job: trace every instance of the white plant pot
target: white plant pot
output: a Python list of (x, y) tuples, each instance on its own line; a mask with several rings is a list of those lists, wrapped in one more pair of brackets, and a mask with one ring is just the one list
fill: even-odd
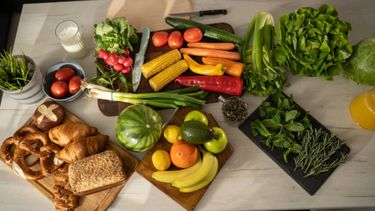
[(1, 89), (5, 94), (21, 103), (26, 104), (30, 104), (35, 103), (42, 99), (45, 96), (42, 90), (42, 75), (39, 68), (35, 65), (31, 58), (26, 58), (30, 61), (31, 61), (34, 67), (34, 72), (32, 77), (28, 84), (21, 89), (12, 91), (6, 90)]

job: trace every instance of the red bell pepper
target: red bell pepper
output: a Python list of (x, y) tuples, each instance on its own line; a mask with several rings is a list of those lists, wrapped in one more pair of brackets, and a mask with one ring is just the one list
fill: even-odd
[(224, 76), (180, 76), (175, 79), (175, 83), (176, 82), (184, 86), (190, 87), (195, 86), (199, 86), (201, 90), (203, 90), (215, 92), (232, 95), (241, 96), (242, 94), (243, 87), (243, 83), (242, 79), (236, 77)]

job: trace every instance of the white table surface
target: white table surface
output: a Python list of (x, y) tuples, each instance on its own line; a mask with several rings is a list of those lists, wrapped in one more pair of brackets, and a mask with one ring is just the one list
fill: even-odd
[[(360, 128), (352, 122), (348, 108), (351, 98), (371, 88), (358, 85), (341, 77), (335, 77), (334, 81), (328, 81), (318, 78), (305, 78), (289, 76), (290, 86), (284, 91), (293, 94), (295, 101), (307, 110), (323, 124), (344, 140), (351, 149), (349, 160), (337, 169), (313, 197), (305, 191), (275, 163), (244, 135), (238, 129), (236, 124), (225, 121), (220, 111), (221, 105), (217, 103), (205, 106), (204, 110), (213, 113), (220, 125), (227, 133), (235, 151), (218, 175), (198, 205), (197, 210), (257, 210), (317, 208), (370, 207), (375, 207), (375, 133)], [(15, 54), (22, 52), (32, 57), (42, 70), (53, 64), (66, 59), (65, 54), (54, 34), (54, 28), (61, 20), (74, 19), (81, 25), (89, 45), (93, 47), (92, 35), (93, 24), (103, 20), (108, 1), (93, 1), (35, 4), (26, 4), (23, 8), (13, 50)], [(282, 13), (292, 11), (302, 6), (312, 6), (317, 7), (326, 1), (311, 1), (219, 0), (198, 1), (192, 2), (195, 10), (205, 9), (228, 8), (227, 16), (205, 17), (198, 20), (205, 23), (226, 22), (233, 26), (237, 34), (243, 35), (251, 19), (257, 11), (269, 11), (277, 18)], [(134, 173), (109, 210), (183, 210), (182, 207), (156, 188), (139, 174)], [(1, 210), (54, 210), (53, 204), (27, 182), (15, 176), (4, 164), (0, 164), (0, 198)], [(341, 18), (351, 23), (353, 28), (349, 39), (354, 43), (365, 37), (375, 37), (375, 1), (367, 0), (351, 0), (343, 1), (328, 1), (336, 6)], [(33, 105), (21, 105), (4, 95), (0, 109), (0, 141), (10, 136), (31, 116), (38, 103)], [(114, 140), (114, 127), (117, 117), (105, 117), (98, 109), (96, 101), (82, 97), (74, 102), (62, 104), (84, 121), (96, 127)], [(90, 78), (95, 74), (94, 58), (92, 54), (78, 61), (84, 68)], [(250, 113), (254, 110), (264, 98), (254, 97), (247, 94), (243, 97), (250, 104)], [(167, 118), (170, 111), (162, 111), (162, 117)], [(141, 10), (140, 15), (145, 15)]]

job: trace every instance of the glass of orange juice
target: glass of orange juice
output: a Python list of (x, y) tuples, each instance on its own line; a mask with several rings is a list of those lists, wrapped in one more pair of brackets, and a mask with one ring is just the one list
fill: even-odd
[(371, 90), (366, 92), (354, 98), (351, 103), (350, 108), (351, 115), (354, 121), (359, 124), (362, 128), (370, 129), (371, 130), (375, 130), (375, 90), (373, 89)]

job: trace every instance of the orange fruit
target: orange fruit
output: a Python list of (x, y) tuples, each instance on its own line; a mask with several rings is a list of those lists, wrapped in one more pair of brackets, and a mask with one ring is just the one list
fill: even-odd
[(171, 148), (170, 151), (170, 155), (172, 163), (177, 167), (182, 168), (187, 168), (192, 166), (197, 162), (199, 158), (199, 154), (198, 149), (195, 145), (182, 141), (177, 141), (179, 142), (174, 143)]

